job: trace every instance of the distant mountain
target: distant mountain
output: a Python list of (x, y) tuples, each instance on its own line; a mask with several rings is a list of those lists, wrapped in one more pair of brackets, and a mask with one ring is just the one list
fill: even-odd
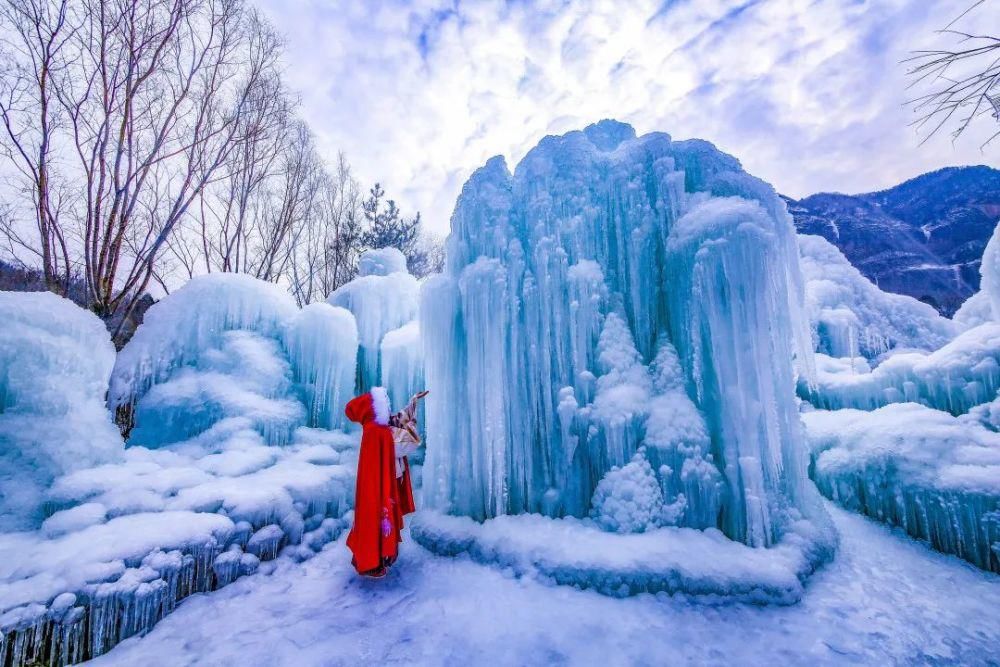
[(887, 190), (857, 195), (819, 193), (800, 200), (785, 198), (799, 233), (821, 235), (839, 247), (853, 265), (884, 290), (909, 295), (929, 303), (949, 317), (979, 286), (979, 265), (984, 248), (1000, 218), (1000, 170), (984, 166), (944, 168), (919, 176)]

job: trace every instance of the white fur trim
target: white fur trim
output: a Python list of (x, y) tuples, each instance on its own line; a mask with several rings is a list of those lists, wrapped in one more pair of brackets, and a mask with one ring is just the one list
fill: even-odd
[(387, 425), (390, 417), (390, 401), (385, 387), (373, 387), (370, 391), (373, 407), (375, 414), (375, 422), (382, 425)]

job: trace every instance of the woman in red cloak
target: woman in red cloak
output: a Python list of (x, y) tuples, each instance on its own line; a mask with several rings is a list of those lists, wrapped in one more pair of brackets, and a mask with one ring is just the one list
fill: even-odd
[(389, 400), (385, 388), (375, 387), (370, 392), (356, 397), (347, 403), (345, 413), (349, 420), (362, 424), (363, 430), (358, 463), (353, 525), (346, 543), (353, 554), (352, 563), (360, 575), (375, 577), (385, 576), (388, 567), (396, 560), (403, 527), (403, 516), (415, 511), (408, 464), (403, 458), (402, 474), (397, 478), (395, 445), (390, 423)]

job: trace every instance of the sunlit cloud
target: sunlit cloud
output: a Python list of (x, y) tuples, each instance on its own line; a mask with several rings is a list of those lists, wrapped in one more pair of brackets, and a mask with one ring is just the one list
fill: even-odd
[(287, 77), (302, 99), (302, 112), (329, 158), (343, 149), (366, 184), (379, 179), (407, 211), (421, 210), (432, 230), (445, 233), (454, 201), (466, 177), (492, 155), (503, 154), (512, 165), (544, 135), (576, 129), (607, 116), (630, 122), (640, 133), (660, 129), (678, 138), (703, 137), (738, 157), (749, 171), (774, 183), (781, 192), (795, 197), (822, 190), (871, 191), (945, 165), (990, 162), (979, 148), (988, 128), (981, 125), (954, 144), (945, 134), (924, 144), (908, 124), (913, 118), (902, 60), (911, 50), (932, 44), (933, 33), (965, 8), (964, 0), (928, 3), (921, 0), (762, 0), (585, 1), (449, 2), (445, 1), (336, 3), (317, 0), (262, 0), (265, 13), (288, 36)]

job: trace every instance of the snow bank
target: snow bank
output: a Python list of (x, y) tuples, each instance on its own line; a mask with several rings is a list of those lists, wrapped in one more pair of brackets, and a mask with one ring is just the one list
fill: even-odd
[(9, 658), (16, 665), (40, 659), (59, 666), (103, 653), (128, 636), (148, 630), (187, 595), (224, 586), (281, 553), (297, 560), (305, 559), (335, 539), (350, 522), (345, 515), (353, 498), (356, 438), (335, 432), (301, 427), (287, 447), (268, 447), (243, 417), (222, 422), (192, 440), (160, 449), (128, 447), (120, 461), (76, 471), (57, 479), (47, 495), (47, 504), (54, 512), (38, 531), (0, 535), (0, 662)]
[(799, 393), (817, 407), (825, 409), (855, 408), (869, 410), (892, 403), (915, 402), (958, 415), (994, 398), (1000, 385), (1000, 324), (988, 323), (961, 333), (953, 340), (932, 353), (900, 351), (888, 357), (872, 370), (867, 365), (817, 355), (817, 382), (812, 386), (799, 382)]
[(406, 272), (405, 260), (396, 249), (367, 250), (362, 256), (359, 276), (336, 290), (329, 296), (328, 301), (331, 305), (342, 307), (353, 313), (356, 320), (360, 347), (358, 353), (358, 382), (355, 389), (359, 394), (381, 383), (381, 361), (380, 348), (383, 338), (387, 333), (408, 323), (416, 317), (419, 303), (419, 286), (416, 278)]
[[(426, 281), (421, 292), (420, 325), (425, 344), (428, 439), (424, 499), (432, 507), (480, 519), (523, 512), (587, 516), (596, 487), (613, 466), (625, 466), (643, 444), (677, 526), (720, 526), (731, 538), (758, 546), (776, 543), (794, 510), (823, 515), (806, 491), (806, 465), (794, 395), (793, 356), (803, 376), (812, 376), (812, 352), (793, 225), (779, 197), (769, 185), (744, 173), (736, 160), (702, 141), (675, 142), (660, 132), (638, 138), (630, 126), (604, 120), (579, 132), (544, 138), (510, 174), (502, 158), (492, 158), (466, 182), (452, 217), (445, 274)], [(670, 348), (678, 380), (667, 388), (656, 385), (655, 358)]]
[(665, 528), (637, 534), (619, 534), (603, 531), (587, 522), (572, 518), (557, 519), (531, 514), (501, 516), (480, 524), (469, 518), (445, 515), (432, 511), (420, 511), (411, 519), (411, 534), (418, 543), (435, 553), (452, 557), (466, 554), (474, 561), (507, 569), (518, 576), (535, 575), (559, 584), (595, 590), (606, 595), (621, 597), (643, 593), (679, 594), (706, 601), (737, 601), (758, 604), (793, 604), (802, 597), (804, 579), (834, 554), (833, 531), (822, 531), (806, 521), (795, 522), (779, 544), (771, 548), (753, 548), (731, 540), (715, 529)]
[(868, 412), (856, 410), (816, 411), (804, 414), (813, 455), (813, 477), (822, 493), (849, 509), (858, 511), (902, 528), (915, 537), (929, 542), (935, 549), (960, 556), (982, 568), (1000, 572), (1000, 437), (989, 409), (960, 417), (913, 403), (899, 403)]
[(0, 292), (0, 412), (0, 532), (38, 528), (43, 518), (44, 492), (55, 477), (74, 470), (113, 460), (121, 455), (124, 444), (103, 403), (116, 354), (105, 326), (96, 316), (67, 300), (49, 293)]
[(870, 360), (894, 348), (912, 348), (933, 351), (953, 338), (961, 327), (941, 316), (933, 307), (907, 296), (883, 292), (853, 267), (838, 248), (822, 237), (799, 234), (798, 239), (802, 270), (805, 280), (806, 308), (816, 342), (816, 351), (835, 357), (864, 356)]

